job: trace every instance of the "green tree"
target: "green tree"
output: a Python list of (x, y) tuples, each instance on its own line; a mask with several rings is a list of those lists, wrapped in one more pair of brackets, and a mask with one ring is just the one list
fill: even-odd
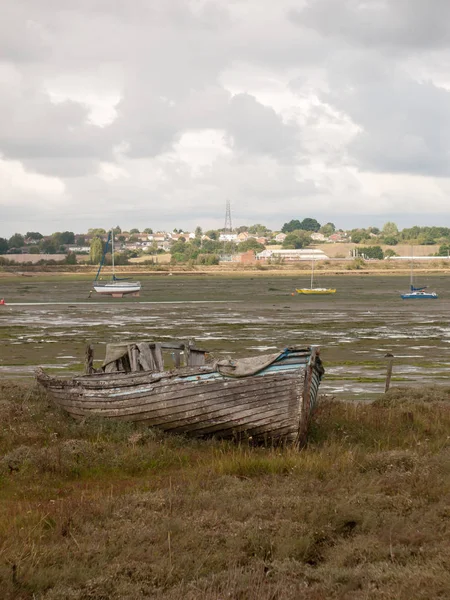
[(202, 236), (202, 228), (199, 226), (198, 225), (195, 229), (195, 235), (198, 239), (199, 238)]
[(67, 231), (62, 232), (56, 232), (51, 235), (53, 241), (56, 248), (66, 245), (73, 244), (75, 243), (75, 236), (73, 232)]
[(8, 244), (10, 249), (15, 248), (20, 248), (24, 246), (24, 236), (18, 233), (15, 233), (10, 239), (9, 237)]
[(0, 238), (0, 252), (1, 254), (6, 253), (9, 248), (9, 246), (8, 241), (4, 238)]
[(91, 235), (97, 236), (99, 235), (101, 236), (106, 234), (106, 230), (102, 228), (92, 228), (88, 229), (88, 234)]
[(330, 222), (328, 222), (319, 229), (321, 230), (319, 230), (323, 235), (328, 236), (332, 235), (336, 230), (336, 228), (334, 224)]
[(359, 255), (363, 256), (366, 259), (374, 259), (383, 260), (384, 256), (382, 248), (379, 246), (369, 246), (365, 247), (357, 248)]
[(396, 252), (393, 250), (389, 248), (384, 253), (385, 258), (390, 258), (394, 256), (398, 256)]
[(370, 238), (370, 234), (367, 230), (363, 229), (354, 229), (350, 231), (350, 236), (351, 242), (355, 243), (359, 243), (365, 240), (369, 240)]
[(40, 240), (44, 237), (43, 236), (41, 233), (37, 232), (27, 232), (25, 237), (28, 239), (39, 241)]
[(289, 222), (284, 224), (281, 230), (282, 232), (287, 234), (292, 232), (296, 230), (300, 230), (301, 229), (301, 225), (299, 220), (292, 220)]
[(38, 245), (31, 245), (30, 247), (29, 245), (28, 252), (31, 254), (40, 254), (40, 250)]
[(398, 240), (396, 237), (392, 236), (387, 236), (383, 238), (383, 240), (384, 244), (393, 246), (398, 244)]
[(266, 236), (270, 231), (265, 225), (259, 224), (254, 224), (249, 227), (248, 230), (249, 233), (257, 235), (259, 237)]
[(300, 224), (300, 225), (299, 229), (303, 230), (308, 231), (318, 232), (321, 226), (319, 222), (317, 220), (310, 218), (305, 218)]
[(138, 234), (140, 233), (139, 229), (135, 228), (131, 228), (133, 229), (130, 229), (129, 233), (132, 234)]
[(258, 252), (265, 250), (265, 246), (257, 241), (255, 238), (249, 238), (249, 239), (239, 244), (238, 247), (239, 252), (246, 252), (249, 250), (254, 250)]
[(53, 254), (57, 253), (58, 248), (56, 244), (55, 245), (55, 240), (52, 235), (52, 237), (45, 239), (45, 238), (40, 241), (39, 244), (40, 251), (43, 253)]
[(397, 236), (399, 232), (398, 229), (397, 225), (393, 222), (388, 222), (383, 226), (382, 231), (383, 236)]
[(69, 252), (66, 257), (65, 260), (66, 264), (72, 265), (76, 265), (77, 264), (77, 260), (76, 255), (74, 252)]
[(103, 245), (102, 240), (98, 237), (94, 237), (90, 244), (90, 260), (91, 264), (99, 264), (101, 260), (103, 253)]
[(440, 246), (437, 255), (440, 256), (449, 256), (450, 252), (450, 244), (445, 244)]
[(203, 242), (202, 247), (202, 253), (209, 254), (219, 254), (222, 250), (222, 243), (215, 240), (207, 240)]
[(212, 240), (217, 240), (219, 236), (218, 231), (216, 230), (209, 230), (204, 234)]
[(142, 231), (145, 233), (149, 234), (153, 234), (153, 232), (152, 228), (146, 228)]
[(282, 245), (282, 248), (287, 249), (299, 249), (303, 248), (307, 246), (311, 243), (311, 237), (306, 232), (298, 230), (293, 232), (288, 233)]

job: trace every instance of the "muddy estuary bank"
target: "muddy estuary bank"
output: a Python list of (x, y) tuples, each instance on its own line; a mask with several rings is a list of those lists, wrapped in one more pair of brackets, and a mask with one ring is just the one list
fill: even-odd
[(57, 276), (41, 277), (3, 278), (0, 284), (0, 297), (4, 297), (8, 304), (0, 307), (0, 378), (31, 378), (35, 367), (40, 365), (55, 373), (68, 374), (81, 370), (86, 342), (93, 343), (98, 360), (103, 356), (105, 343), (126, 339), (135, 340), (190, 338), (214, 356), (239, 356), (269, 352), (288, 345), (319, 344), (327, 372), (320, 391), (344, 399), (370, 400), (383, 392), (386, 370), (386, 352), (395, 356), (392, 386), (447, 384), (450, 348), (450, 280), (446, 276), (427, 275), (420, 283), (439, 293), (439, 299), (431, 301), (403, 301), (399, 295), (408, 288), (407, 276), (327, 276), (326, 285), (338, 288), (336, 295), (326, 297), (292, 295), (296, 286), (307, 286), (307, 276), (249, 276), (141, 276), (143, 289), (140, 298), (107, 299), (89, 296), (90, 278)]

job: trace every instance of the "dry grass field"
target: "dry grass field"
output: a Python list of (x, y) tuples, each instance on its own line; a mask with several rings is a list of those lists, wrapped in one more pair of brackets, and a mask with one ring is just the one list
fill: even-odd
[(153, 598), (198, 600), (247, 599), (263, 600), (384, 599), (412, 600), (450, 598), (450, 389), (391, 391), (372, 404), (347, 404), (323, 397), (312, 428), (308, 447), (300, 452), (287, 448), (254, 448), (211, 440), (189, 440), (134, 426), (96, 421), (75, 422), (50, 405), (43, 393), (28, 384), (5, 382), (0, 384), (0, 574), (3, 600), (107, 600)]

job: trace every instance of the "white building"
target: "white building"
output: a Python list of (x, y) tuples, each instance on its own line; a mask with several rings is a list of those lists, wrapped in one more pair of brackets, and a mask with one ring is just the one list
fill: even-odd
[(229, 233), (221, 233), (219, 236), (219, 241), (230, 242), (228, 241), (237, 242), (238, 240), (239, 239), (237, 234)]
[(307, 248), (305, 249), (283, 249), (275, 250), (267, 249), (255, 255), (257, 260), (281, 259), (287, 262), (299, 261), (328, 260), (329, 258), (324, 252), (318, 249)]

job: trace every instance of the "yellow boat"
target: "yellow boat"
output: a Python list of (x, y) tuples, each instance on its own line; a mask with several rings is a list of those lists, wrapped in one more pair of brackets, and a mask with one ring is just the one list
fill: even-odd
[(314, 259), (312, 260), (311, 277), (311, 283), (309, 288), (304, 288), (296, 289), (297, 293), (302, 294), (313, 295), (311, 294), (318, 295), (332, 294), (336, 293), (336, 289), (332, 288), (314, 287), (313, 282), (314, 284)]
[(336, 293), (336, 289), (332, 288), (304, 288), (300, 289), (296, 289), (297, 293), (302, 294), (332, 294)]

